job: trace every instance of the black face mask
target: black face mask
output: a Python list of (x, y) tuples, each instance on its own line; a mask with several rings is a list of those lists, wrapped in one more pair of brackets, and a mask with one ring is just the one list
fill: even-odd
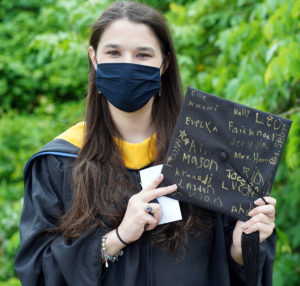
[(134, 112), (142, 107), (154, 96), (160, 91), (160, 69), (155, 67), (137, 64), (127, 63), (104, 63), (97, 65), (96, 78), (96, 85), (98, 89), (112, 105), (121, 110), (127, 112)]

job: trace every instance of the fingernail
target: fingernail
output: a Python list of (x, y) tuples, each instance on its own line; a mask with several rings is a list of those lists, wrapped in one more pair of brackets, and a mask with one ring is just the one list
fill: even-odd
[(171, 185), (170, 184), (169, 189), (171, 189), (173, 191), (177, 189), (177, 185), (175, 184)]
[(255, 204), (259, 204), (261, 201), (260, 197), (259, 199), (255, 200), (254, 203)]
[(253, 211), (251, 211), (247, 214), (250, 216), (252, 216), (253, 215)]
[(247, 229), (247, 225), (248, 224), (244, 223), (241, 228), (243, 229), (241, 230), (243, 230)]

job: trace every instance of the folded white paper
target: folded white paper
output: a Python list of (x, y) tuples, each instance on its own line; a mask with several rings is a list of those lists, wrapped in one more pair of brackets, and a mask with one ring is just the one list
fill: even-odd
[[(162, 216), (160, 221), (159, 224), (162, 224), (174, 221), (182, 220), (182, 216), (179, 203), (178, 200), (173, 199), (165, 196), (160, 196), (162, 197), (157, 198), (161, 208)], [(147, 168), (140, 171), (141, 183), (143, 188), (145, 188), (150, 185), (151, 182), (160, 174), (162, 167), (162, 165), (158, 165), (151, 167)]]

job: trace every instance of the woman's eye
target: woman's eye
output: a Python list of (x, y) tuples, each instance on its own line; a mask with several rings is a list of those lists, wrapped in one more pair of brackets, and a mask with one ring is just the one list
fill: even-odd
[(107, 51), (106, 54), (110, 55), (115, 56), (119, 55), (119, 52), (115, 50), (111, 50), (113, 51)]
[(151, 57), (151, 55), (145, 53), (141, 53), (137, 55), (138, 57), (143, 58)]

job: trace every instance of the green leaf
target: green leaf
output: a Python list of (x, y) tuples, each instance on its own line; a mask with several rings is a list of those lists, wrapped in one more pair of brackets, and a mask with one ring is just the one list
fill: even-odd
[(276, 51), (278, 47), (278, 43), (274, 43), (276, 44), (273, 44), (267, 52), (266, 57), (266, 63), (268, 63), (273, 56), (273, 55)]

